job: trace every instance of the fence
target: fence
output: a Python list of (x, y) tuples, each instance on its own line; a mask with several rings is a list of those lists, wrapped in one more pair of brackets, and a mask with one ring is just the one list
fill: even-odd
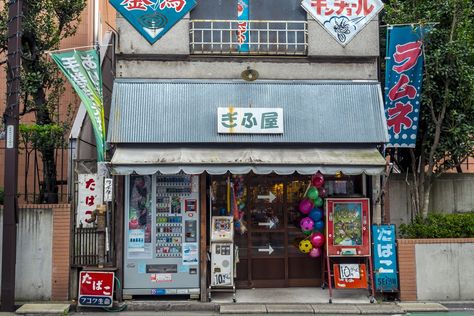
[(308, 46), (307, 41), (307, 22), (303, 21), (255, 21), (251, 20), (247, 21), (248, 38), (245, 43), (249, 45), (249, 52), (240, 52), (237, 34), (242, 31), (239, 27), (240, 20), (190, 20), (190, 46), (191, 54), (221, 54), (274, 55), (306, 55)]

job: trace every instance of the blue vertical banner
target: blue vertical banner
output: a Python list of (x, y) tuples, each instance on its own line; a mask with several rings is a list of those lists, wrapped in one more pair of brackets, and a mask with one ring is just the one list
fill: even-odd
[(151, 44), (153, 44), (164, 35), (197, 4), (195, 0), (109, 0), (110, 4)]
[(388, 26), (387, 31), (387, 46), (386, 69), (385, 92), (385, 112), (387, 121), (389, 136), (389, 142), (386, 147), (407, 147), (414, 148), (416, 145), (416, 139), (419, 122), (420, 100), (421, 90), (423, 78), (423, 43), (422, 38), (424, 32), (421, 27), (413, 27), (409, 25), (407, 26)]
[(397, 263), (395, 239), (395, 225), (372, 225), (373, 250), (374, 280), (376, 290), (380, 292), (398, 292), (398, 282)]
[(249, 29), (249, 0), (238, 0), (237, 11), (238, 22), (237, 23), (237, 39), (239, 46), (239, 52), (249, 52), (249, 38), (250, 34)]

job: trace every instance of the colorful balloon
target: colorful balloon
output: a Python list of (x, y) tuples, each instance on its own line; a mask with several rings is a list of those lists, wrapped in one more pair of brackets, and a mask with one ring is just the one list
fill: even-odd
[(310, 256), (314, 258), (320, 257), (322, 252), (321, 253), (321, 248), (315, 248), (313, 247), (309, 253), (309, 257)]
[(324, 221), (320, 220), (321, 221), (317, 221), (314, 223), (314, 227), (313, 229), (318, 231), (321, 232), (324, 230)]
[(305, 231), (312, 230), (313, 230), (314, 225), (314, 221), (309, 217), (305, 217), (300, 221), (300, 225), (301, 229)]
[(319, 197), (315, 200), (314, 205), (314, 206), (318, 207), (322, 207), (324, 203), (322, 198), (320, 197)]
[(319, 197), (324, 198), (327, 196), (327, 193), (324, 187), (319, 187), (321, 188), (318, 188)]
[(314, 188), (316, 187), (313, 187), (313, 186), (309, 188), (307, 194), (308, 198), (310, 198), (312, 200), (316, 200), (318, 198), (319, 194), (318, 189)]
[(323, 186), (324, 184), (324, 179), (323, 175), (319, 172), (313, 176), (312, 179), (312, 184), (317, 188), (319, 188)]
[(323, 211), (321, 209), (317, 208), (314, 208), (310, 211), (309, 216), (314, 222), (320, 221), (322, 219), (323, 215)]
[(313, 248), (313, 247), (310, 241), (308, 240), (302, 240), (299, 244), (299, 248), (301, 252), (305, 253), (309, 253)]
[(299, 209), (301, 213), (306, 214), (308, 214), (311, 210), (313, 207), (313, 202), (309, 199), (304, 199), (300, 202), (299, 207)]
[(312, 234), (313, 230), (302, 230), (303, 234), (308, 236)]
[(310, 238), (310, 241), (313, 246), (317, 248), (322, 246), (324, 243), (324, 236), (323, 234), (319, 232), (316, 232), (312, 234)]

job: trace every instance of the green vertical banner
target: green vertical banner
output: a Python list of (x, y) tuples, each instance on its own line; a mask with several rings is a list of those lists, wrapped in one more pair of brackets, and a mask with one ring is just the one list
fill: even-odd
[(71, 51), (63, 53), (51, 54), (52, 59), (57, 63), (59, 67), (70, 82), (84, 104), (93, 126), (96, 141), (97, 151), (97, 161), (104, 161), (105, 155), (105, 131), (104, 112), (102, 90), (102, 78), (99, 57), (96, 50), (90, 50), (88, 51)]

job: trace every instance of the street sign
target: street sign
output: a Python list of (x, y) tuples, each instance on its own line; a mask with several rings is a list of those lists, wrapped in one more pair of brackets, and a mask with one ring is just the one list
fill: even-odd
[(79, 294), (78, 305), (88, 307), (111, 307), (113, 303), (114, 274), (114, 272), (105, 272), (81, 271), (79, 279)]

